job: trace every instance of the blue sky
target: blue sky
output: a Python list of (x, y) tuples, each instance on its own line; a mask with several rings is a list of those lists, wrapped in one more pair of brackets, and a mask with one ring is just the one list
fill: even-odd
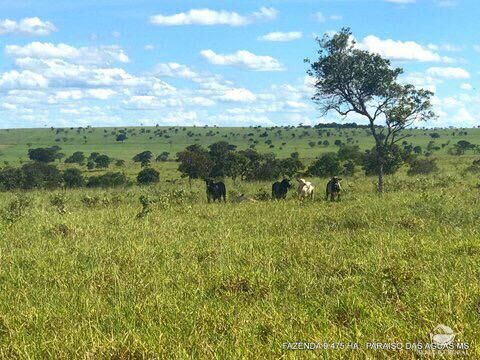
[[(334, 114), (321, 118), (310, 98), (312, 91), (303, 58), (314, 58), (317, 48), (314, 37), (349, 26), (360, 48), (379, 53), (405, 69), (402, 81), (435, 91), (434, 106), (438, 119), (426, 126), (478, 126), (480, 106), (478, 58), (480, 54), (478, 27), (480, 4), (473, 0), (335, 0), (220, 1), (86, 0), (81, 2), (34, 0), (0, 1), (0, 127), (156, 125), (217, 125), (222, 126), (315, 124), (319, 122), (340, 121)], [(352, 117), (344, 120), (362, 122), (361, 118)]]

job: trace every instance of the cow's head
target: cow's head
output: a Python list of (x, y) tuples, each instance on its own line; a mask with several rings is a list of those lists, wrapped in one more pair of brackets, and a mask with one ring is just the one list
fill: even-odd
[(305, 179), (297, 179), (298, 183), (301, 185), (305, 185), (306, 183)]
[(287, 188), (291, 188), (293, 186), (290, 184), (290, 180), (288, 179), (283, 179), (281, 183)]

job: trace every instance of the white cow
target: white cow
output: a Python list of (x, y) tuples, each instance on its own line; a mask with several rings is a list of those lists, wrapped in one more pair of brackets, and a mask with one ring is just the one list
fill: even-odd
[(300, 199), (309, 198), (313, 199), (314, 201), (314, 190), (315, 188), (311, 182), (308, 182), (303, 179), (297, 179), (299, 185), (297, 189), (297, 192)]

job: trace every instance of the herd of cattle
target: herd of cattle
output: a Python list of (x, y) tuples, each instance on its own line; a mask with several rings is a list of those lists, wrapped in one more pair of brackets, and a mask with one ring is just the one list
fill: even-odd
[[(215, 182), (210, 179), (205, 179), (207, 199), (208, 202), (222, 201), (226, 202), (226, 185), (222, 182)], [(278, 200), (286, 198), (289, 189), (293, 187), (289, 179), (283, 179), (282, 181), (276, 182), (272, 186), (272, 199)], [(303, 179), (297, 179), (298, 185), (297, 190), (297, 194), (300, 199), (309, 199), (314, 200), (315, 194), (315, 186), (310, 182), (306, 181)], [(340, 184), (341, 178), (334, 176), (328, 182), (326, 186), (326, 200), (330, 199), (331, 201), (340, 200), (340, 196), (341, 188)], [(248, 200), (253, 202), (253, 199), (249, 199), (243, 194), (236, 197), (235, 201), (240, 202)]]

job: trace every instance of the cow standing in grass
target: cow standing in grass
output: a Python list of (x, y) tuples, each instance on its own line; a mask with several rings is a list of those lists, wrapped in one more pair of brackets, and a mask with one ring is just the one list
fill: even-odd
[(342, 179), (338, 177), (335, 176), (331, 178), (327, 184), (326, 189), (326, 199), (327, 201), (330, 195), (331, 202), (332, 201), (334, 201), (336, 197), (339, 202), (340, 200), (340, 195), (341, 189), (340, 182)]
[(217, 199), (220, 203), (223, 197), (223, 201), (226, 202), (226, 188), (224, 183), (222, 182), (214, 182), (214, 181), (210, 179), (206, 179), (205, 178), (207, 199), (208, 203), (212, 202), (211, 201), (215, 202)]
[(310, 198), (310, 199), (314, 200), (314, 194), (315, 188), (311, 182), (306, 181), (303, 179), (297, 179), (299, 185), (297, 189), (297, 192), (300, 199)]
[(288, 189), (290, 189), (292, 186), (289, 181), (288, 179), (284, 179), (280, 182), (275, 182), (272, 186), (272, 198), (277, 200), (280, 199), (285, 199), (287, 195)]

